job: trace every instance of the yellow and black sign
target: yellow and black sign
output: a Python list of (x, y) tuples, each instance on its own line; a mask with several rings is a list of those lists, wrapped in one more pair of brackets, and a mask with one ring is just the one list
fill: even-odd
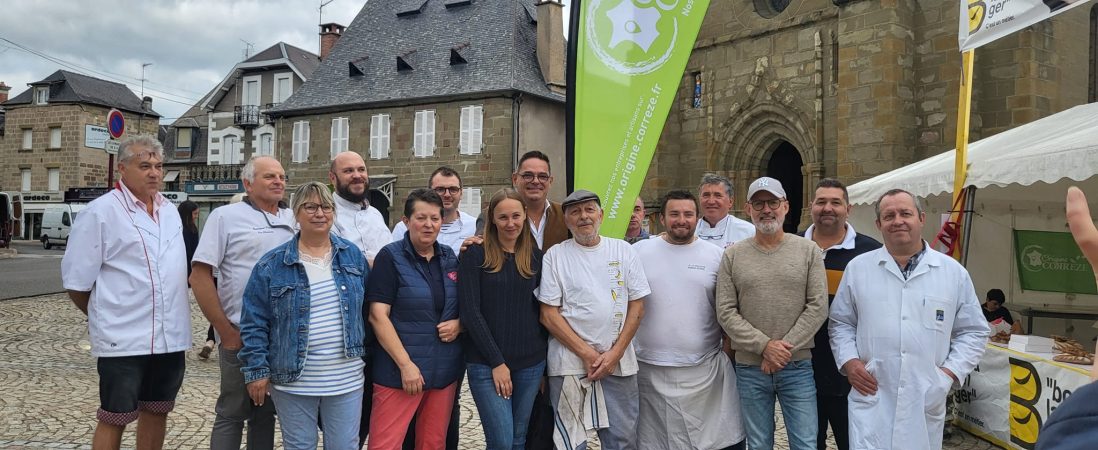
[(1025, 449), (1034, 449), (1042, 422), (1042, 416), (1038, 407), (1041, 396), (1042, 385), (1040, 375), (1034, 365), (1027, 361), (1011, 357), (1009, 361), (1010, 365), (1010, 436), (1011, 442)]

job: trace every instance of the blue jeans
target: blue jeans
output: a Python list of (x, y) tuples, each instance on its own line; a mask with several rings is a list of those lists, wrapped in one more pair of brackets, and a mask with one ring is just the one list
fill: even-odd
[(279, 418), (285, 450), (316, 450), (318, 445), (317, 424), (318, 413), (323, 416), (324, 450), (358, 450), (359, 431), (363, 392), (361, 388), (348, 393), (332, 396), (306, 396), (287, 393), (271, 388), (271, 394)]
[(811, 360), (792, 361), (783, 369), (772, 375), (764, 374), (759, 366), (755, 366), (736, 363), (735, 366), (748, 445), (751, 450), (772, 450), (774, 446), (775, 416), (774, 403), (776, 397), (780, 403), (785, 423), (790, 450), (815, 450), (818, 429), (815, 385)]
[(545, 362), (543, 361), (533, 366), (510, 372), (513, 389), (511, 399), (505, 399), (497, 394), (492, 376), (492, 369), (486, 365), (470, 363), (467, 366), (469, 388), (479, 413), (485, 437), (486, 449), (491, 450), (520, 450), (525, 448), (526, 435), (535, 397), (538, 391), (545, 368)]

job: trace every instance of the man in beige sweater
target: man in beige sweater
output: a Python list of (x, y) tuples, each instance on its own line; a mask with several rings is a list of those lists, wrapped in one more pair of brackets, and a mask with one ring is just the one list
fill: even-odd
[(814, 334), (828, 317), (826, 275), (820, 248), (811, 241), (782, 231), (782, 225), (789, 208), (785, 191), (777, 179), (762, 177), (752, 182), (748, 191), (746, 207), (757, 233), (751, 238), (739, 241), (725, 251), (718, 273), (716, 292), (716, 311), (718, 319), (736, 353), (736, 368), (748, 446), (753, 450), (772, 450), (774, 443), (774, 400), (780, 400), (791, 450), (816, 450), (817, 428), (816, 394), (811, 361)]

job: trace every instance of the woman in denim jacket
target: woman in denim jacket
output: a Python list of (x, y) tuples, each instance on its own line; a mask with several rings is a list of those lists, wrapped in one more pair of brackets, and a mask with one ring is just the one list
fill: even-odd
[(317, 449), (317, 416), (322, 415), (326, 450), (357, 450), (363, 387), (364, 323), (361, 312), (368, 266), (360, 251), (350, 242), (329, 233), (334, 221), (334, 200), (328, 188), (319, 182), (310, 182), (299, 187), (294, 194), (292, 205), (300, 230), (294, 238), (264, 255), (257, 263), (245, 290), (241, 324), (243, 347), (239, 354), (250, 397), (258, 405), (262, 405), (269, 394), (275, 402), (286, 450)]

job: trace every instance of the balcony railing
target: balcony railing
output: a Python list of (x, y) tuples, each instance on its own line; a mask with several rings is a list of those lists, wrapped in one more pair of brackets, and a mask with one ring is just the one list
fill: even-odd
[(267, 114), (268, 111), (280, 105), (280, 103), (268, 103), (263, 106), (260, 112), (261, 116), (260, 120), (261, 120), (263, 124), (274, 124), (274, 119)]
[(235, 165), (222, 165), (192, 166), (189, 168), (190, 172), (189, 177), (190, 180), (201, 181), (235, 180), (239, 180), (243, 165), (237, 164)]
[(234, 107), (234, 125), (243, 126), (257, 126), (260, 121), (260, 105), (242, 105)]

